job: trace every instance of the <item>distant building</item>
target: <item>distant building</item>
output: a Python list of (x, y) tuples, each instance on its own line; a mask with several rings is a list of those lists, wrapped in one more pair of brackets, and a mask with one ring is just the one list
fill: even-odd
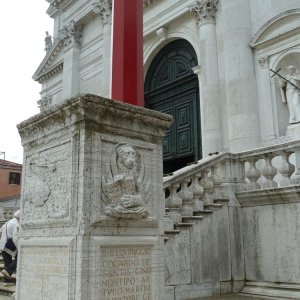
[(11, 197), (15, 198), (20, 198), (21, 188), (22, 165), (22, 164), (15, 163), (7, 160), (0, 159), (0, 202), (5, 199), (6, 200)]

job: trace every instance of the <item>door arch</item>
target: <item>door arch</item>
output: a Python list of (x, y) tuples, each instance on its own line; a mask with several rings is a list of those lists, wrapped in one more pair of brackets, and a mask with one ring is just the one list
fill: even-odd
[(166, 45), (156, 56), (152, 62), (147, 73), (145, 83), (145, 106), (148, 108), (170, 114), (174, 117), (174, 121), (171, 127), (166, 134), (163, 143), (164, 173), (169, 173), (174, 171), (198, 160), (202, 157), (201, 142), (199, 88), (198, 76), (192, 72), (192, 68), (198, 65), (197, 56), (191, 44), (184, 40), (176, 40)]

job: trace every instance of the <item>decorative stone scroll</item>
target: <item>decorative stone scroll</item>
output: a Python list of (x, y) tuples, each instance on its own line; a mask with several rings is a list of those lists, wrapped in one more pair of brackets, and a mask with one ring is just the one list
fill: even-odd
[(143, 162), (141, 155), (133, 145), (122, 143), (117, 145), (114, 152), (111, 157), (110, 168), (103, 177), (102, 182), (102, 189), (103, 201), (105, 201), (105, 215), (116, 218), (125, 219), (138, 219), (147, 218), (149, 214), (145, 207), (144, 207), (149, 198), (149, 189), (150, 183), (147, 184), (146, 179), (146, 167)]
[(197, 5), (195, 7), (191, 8), (191, 12), (193, 12), (196, 20), (197, 24), (201, 24), (209, 22), (215, 23), (215, 20), (217, 9), (218, 0), (203, 0), (201, 1), (197, 1)]
[(92, 4), (93, 6), (93, 11), (95, 14), (99, 14), (103, 25), (107, 24), (111, 24), (112, 18), (112, 0), (98, 0)]

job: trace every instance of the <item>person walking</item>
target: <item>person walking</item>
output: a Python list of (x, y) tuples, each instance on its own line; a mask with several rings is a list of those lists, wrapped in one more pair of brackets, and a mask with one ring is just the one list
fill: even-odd
[(4, 268), (1, 273), (4, 275), (4, 280), (10, 280), (12, 274), (16, 271), (17, 263), (18, 241), (19, 233), (19, 229), (20, 209), (14, 213), (14, 218), (8, 221), (2, 226), (1, 231), (2, 232), (0, 242), (0, 250), (2, 251), (2, 255), (4, 263)]

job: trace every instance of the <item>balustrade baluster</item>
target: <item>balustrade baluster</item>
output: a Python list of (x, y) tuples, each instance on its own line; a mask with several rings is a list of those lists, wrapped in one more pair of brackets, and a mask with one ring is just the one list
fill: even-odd
[(220, 187), (222, 183), (222, 179), (220, 175), (220, 164), (215, 164), (217, 165), (212, 166), (211, 171), (211, 175), (210, 179), (211, 179), (214, 185), (214, 199), (221, 199), (222, 197), (222, 193)]
[(181, 191), (179, 192), (179, 196), (182, 200), (182, 214), (185, 216), (192, 216), (193, 214), (193, 200), (194, 196), (188, 185), (191, 183), (191, 179), (187, 178), (188, 179), (184, 179), (181, 183)]
[(169, 210), (168, 215), (173, 222), (174, 224), (182, 222), (182, 217), (180, 212), (182, 205), (182, 200), (179, 196), (177, 192), (178, 188), (180, 187), (179, 183), (177, 183), (172, 185), (168, 188), (170, 192), (170, 196), (165, 199), (165, 205)]
[(291, 176), (295, 170), (295, 166), (289, 162), (289, 158), (292, 153), (286, 152), (282, 152), (281, 155), (282, 160), (281, 164), (278, 168), (278, 172), (282, 175), (282, 177), (279, 182), (279, 184), (281, 187), (290, 185), (291, 183), (291, 179), (290, 181)]
[(195, 174), (192, 178), (192, 184), (191, 189), (194, 195), (193, 206), (194, 206), (194, 210), (204, 210), (203, 201), (201, 198), (203, 195), (204, 191), (203, 187), (199, 184), (199, 178), (201, 178), (201, 173), (197, 173), (199, 174)]
[(257, 168), (256, 167), (256, 163), (258, 159), (256, 157), (252, 157), (248, 159), (247, 160), (245, 163), (247, 162), (249, 163), (249, 167), (245, 172), (245, 174), (246, 178), (251, 182), (246, 183), (246, 189), (250, 191), (250, 190), (254, 190), (259, 189), (261, 188), (258, 182), (256, 181), (260, 178), (261, 174), (259, 169)]
[(203, 198), (204, 204), (205, 205), (213, 204), (213, 201), (211, 195), (214, 189), (214, 185), (213, 181), (210, 180), (209, 175), (210, 169), (205, 169), (207, 170), (202, 171), (202, 175), (201, 184), (204, 190)]
[(292, 181), (293, 184), (300, 184), (300, 149), (297, 149), (295, 152), (295, 172), (291, 181)]
[(272, 165), (272, 160), (274, 157), (275, 156), (269, 153), (264, 156), (265, 166), (262, 168), (261, 173), (265, 179), (265, 182), (262, 183), (263, 188), (274, 188), (278, 186), (276, 182), (273, 180), (277, 173), (277, 168)]

